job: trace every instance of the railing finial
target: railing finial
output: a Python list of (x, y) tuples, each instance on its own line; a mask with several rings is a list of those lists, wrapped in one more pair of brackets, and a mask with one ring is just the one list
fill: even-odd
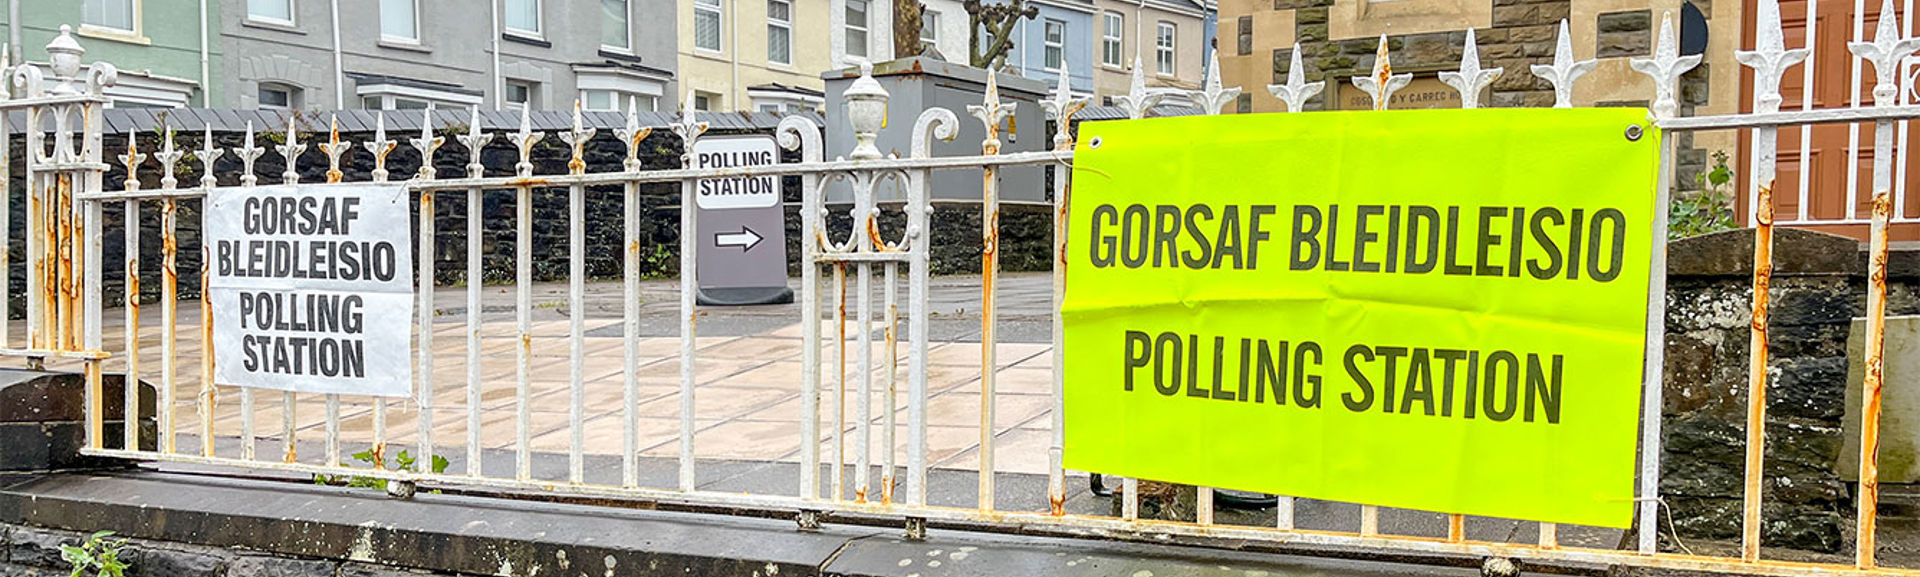
[(625, 124), (623, 128), (615, 129), (615, 136), (627, 146), (626, 156), (623, 166), (627, 172), (636, 172), (642, 169), (643, 165), (637, 157), (640, 150), (640, 145), (651, 133), (653, 129), (641, 127), (637, 115), (637, 97), (630, 97), (625, 117)]
[(1071, 90), (1069, 77), (1063, 64), (1060, 70), (1058, 79), (1052, 98), (1041, 101), (1041, 105), (1046, 114), (1055, 121), (1056, 129), (1053, 139), (1054, 150), (1059, 151), (1071, 150), (1072, 136), (1071, 128), (1072, 116), (1085, 107), (1088, 99), (1074, 97)]
[(1735, 51), (1736, 60), (1754, 70), (1753, 112), (1768, 113), (1778, 112), (1783, 99), (1779, 92), (1781, 79), (1787, 69), (1805, 60), (1811, 52), (1806, 48), (1786, 50), (1778, 0), (1759, 0), (1759, 8), (1755, 28), (1755, 51)]
[(254, 170), (256, 160), (265, 153), (265, 149), (255, 145), (255, 131), (252, 121), (247, 121), (245, 134), (242, 146), (234, 151), (236, 155), (243, 162), (243, 170), (241, 178), (242, 186), (252, 187), (256, 185), (258, 180)]
[(1560, 23), (1557, 43), (1552, 65), (1531, 65), (1532, 73), (1553, 85), (1555, 93), (1555, 108), (1570, 108), (1572, 104), (1572, 91), (1577, 79), (1591, 71), (1597, 66), (1598, 61), (1594, 59), (1576, 61), (1574, 57), (1568, 21), (1563, 18)]
[(1295, 42), (1291, 51), (1290, 65), (1285, 84), (1268, 85), (1268, 90), (1277, 98), (1285, 103), (1289, 112), (1300, 112), (1307, 101), (1324, 90), (1325, 81), (1305, 82), (1300, 44)]
[(388, 139), (384, 124), (384, 111), (376, 110), (373, 113), (376, 119), (376, 130), (374, 140), (363, 144), (375, 157), (375, 167), (371, 174), (372, 179), (377, 182), (387, 181), (389, 173), (386, 167), (386, 163), (389, 153), (396, 148), (397, 142)]
[(161, 146), (161, 150), (153, 156), (163, 167), (162, 189), (173, 189), (177, 187), (178, 180), (175, 173), (175, 163), (184, 156), (185, 152), (176, 150), (174, 131), (171, 126), (166, 126), (162, 132), (164, 140)]
[(1012, 107), (1001, 101), (997, 84), (997, 74), (990, 68), (987, 73), (987, 81), (981, 104), (967, 106), (968, 113), (982, 122), (987, 134), (982, 142), (983, 153), (987, 155), (997, 155), (1002, 144), (999, 138), (1000, 123), (1008, 118), (1013, 112)]
[(275, 147), (281, 154), (286, 161), (285, 168), (282, 175), (284, 184), (296, 184), (300, 181), (297, 169), (297, 159), (308, 146), (298, 143), (295, 116), (290, 112), (286, 121), (285, 143)]
[(330, 114), (328, 140), (317, 145), (322, 152), (328, 159), (328, 170), (326, 174), (327, 182), (332, 183), (340, 182), (344, 176), (340, 168), (340, 157), (348, 150), (352, 148), (352, 144), (340, 142), (339, 135), (337, 113)]
[(1463, 54), (1458, 72), (1439, 72), (1440, 80), (1455, 89), (1461, 94), (1462, 108), (1468, 109), (1479, 108), (1481, 92), (1504, 73), (1504, 67), (1482, 69), (1479, 60), (1475, 30), (1469, 27), (1463, 45)]
[(683, 168), (691, 168), (694, 164), (693, 151), (699, 138), (709, 127), (710, 123), (697, 121), (696, 92), (689, 89), (678, 120), (670, 129), (682, 140), (683, 150), (681, 157)]
[(582, 103), (577, 99), (573, 103), (572, 118), (572, 130), (560, 132), (559, 136), (562, 140), (568, 143), (571, 149), (571, 155), (568, 165), (570, 174), (585, 174), (584, 145), (596, 135), (597, 129), (585, 128), (582, 113)]
[(1679, 56), (1678, 38), (1674, 28), (1672, 13), (1663, 13), (1660, 35), (1653, 58), (1634, 58), (1629, 60), (1629, 64), (1633, 69), (1650, 77), (1655, 85), (1656, 96), (1651, 109), (1656, 118), (1671, 118), (1677, 116), (1678, 106), (1677, 98), (1679, 78), (1700, 63), (1702, 55)]
[(1159, 104), (1164, 97), (1164, 93), (1150, 93), (1146, 87), (1142, 61), (1136, 53), (1133, 65), (1129, 89), (1126, 95), (1118, 96), (1114, 99), (1117, 106), (1127, 113), (1128, 119), (1142, 119), (1155, 106)]
[(214, 169), (214, 162), (226, 152), (215, 145), (210, 123), (204, 127), (202, 148), (196, 151), (198, 158), (202, 165), (201, 187), (212, 188), (218, 184)]
[(1214, 51), (1211, 55), (1208, 69), (1203, 82), (1202, 90), (1188, 92), (1186, 97), (1207, 115), (1217, 115), (1222, 113), (1227, 104), (1236, 100), (1242, 91), (1240, 87), (1224, 88), (1220, 77), (1218, 51)]
[(1920, 48), (1920, 38), (1902, 38), (1898, 26), (1898, 19), (1892, 0), (1884, 0), (1874, 40), (1870, 42), (1851, 42), (1848, 46), (1855, 55), (1873, 63), (1877, 80), (1872, 93), (1875, 106), (1887, 106), (1895, 103), (1899, 88), (1896, 75), (1903, 60)]
[(457, 136), (458, 141), (468, 149), (469, 161), (467, 168), (469, 178), (484, 178), (484, 166), (481, 161), (482, 152), (486, 144), (494, 139), (495, 135), (483, 131), (479, 110), (478, 106), (471, 106), (469, 126), (465, 134)]
[(1407, 86), (1412, 78), (1410, 74), (1392, 74), (1388, 36), (1382, 34), (1379, 39), (1371, 74), (1363, 77), (1357, 76), (1350, 79), (1353, 85), (1373, 97), (1373, 110), (1388, 110), (1393, 94)]
[[(855, 160), (869, 160), (883, 158), (876, 144), (878, 131), (886, 125), (887, 104), (891, 94), (872, 76), (874, 65), (865, 59), (850, 57), (848, 61), (859, 68), (860, 76), (853, 81), (843, 94), (844, 105), (856, 142), (848, 157)], [(991, 69), (989, 72), (987, 90), (990, 99), (997, 93)]]
[(143, 163), (147, 155), (138, 152), (137, 141), (137, 131), (132, 128), (128, 128), (126, 154), (119, 156), (126, 168), (127, 175), (123, 182), (123, 189), (130, 191), (138, 190), (141, 186), (137, 176), (138, 166)]
[(423, 112), (420, 136), (411, 140), (410, 144), (421, 152), (421, 166), (418, 173), (419, 177), (424, 180), (431, 180), (435, 178), (437, 170), (434, 165), (433, 157), (434, 153), (444, 142), (444, 137), (436, 136), (433, 131), (432, 126), (435, 108), (430, 102)]
[(532, 165), (530, 158), (533, 145), (546, 136), (543, 132), (536, 132), (531, 130), (530, 115), (530, 102), (521, 106), (520, 126), (517, 133), (509, 137), (511, 142), (516, 146), (520, 160), (516, 165), (516, 172), (518, 176), (527, 177), (532, 175)]

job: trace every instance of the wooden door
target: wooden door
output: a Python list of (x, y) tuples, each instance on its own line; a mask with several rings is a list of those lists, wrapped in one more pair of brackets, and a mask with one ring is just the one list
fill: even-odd
[[(1777, 177), (1774, 190), (1776, 222), (1785, 223), (1802, 219), (1802, 178), (1806, 180), (1805, 219), (1869, 218), (1871, 202), (1874, 126), (1866, 123), (1858, 127), (1859, 152), (1852, 167), (1858, 187), (1852, 197), (1853, 210), (1849, 213), (1849, 125), (1829, 124), (1808, 128), (1793, 126), (1780, 128)], [(1862, 62), (1857, 77), (1853, 71), (1854, 58), (1846, 45), (1854, 36), (1855, 0), (1781, 0), (1783, 33), (1788, 48), (1808, 46), (1809, 6), (1813, 7), (1814, 53), (1805, 64), (1789, 69), (1781, 82), (1782, 110), (1798, 110), (1809, 97), (1814, 108), (1844, 108), (1851, 105), (1854, 93), (1848, 80), (1857, 78), (1861, 104), (1870, 105), (1875, 72), (1870, 63)], [(1904, 215), (1920, 214), (1920, 153), (1920, 130), (1913, 132), (1907, 154), (1909, 166)], [(1745, 221), (1751, 192), (1747, 188), (1751, 148), (1750, 131), (1742, 131), (1736, 177), (1737, 214)], [(1751, 51), (1754, 45), (1755, 0), (1744, 0), (1742, 47)], [(1820, 225), (1807, 227), (1866, 240), (1869, 227), (1862, 225)], [(1741, 77), (1741, 111), (1752, 111), (1753, 71), (1743, 66)], [(1879, 21), (1880, 1), (1865, 0), (1864, 36), (1871, 38)], [(1910, 224), (1892, 227), (1893, 240), (1920, 240), (1920, 226)], [(1813, 66), (1812, 87), (1807, 86), (1807, 65)]]

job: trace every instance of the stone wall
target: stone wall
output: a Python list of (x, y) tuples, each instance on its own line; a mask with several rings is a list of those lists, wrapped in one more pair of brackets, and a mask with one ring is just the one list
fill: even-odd
[[(677, 277), (679, 244), (678, 184), (665, 183), (640, 186), (642, 277)], [(941, 202), (933, 213), (933, 274), (978, 274), (981, 247), (979, 203)], [(619, 279), (623, 258), (622, 189), (618, 186), (589, 187), (585, 224), (587, 276), (596, 279)], [(565, 280), (568, 267), (568, 191), (564, 188), (540, 188), (533, 191), (533, 276), (536, 281)], [(510, 283), (516, 269), (516, 192), (507, 188), (482, 191), (483, 283)], [(1007, 205), (1002, 216), (1004, 271), (1046, 270), (1050, 266), (1051, 216), (1046, 206)], [(446, 285), (466, 283), (468, 193), (442, 191), (435, 200), (437, 282)], [(162, 201), (139, 201), (141, 292), (147, 302), (157, 301), (162, 281)], [(200, 236), (200, 200), (177, 201), (179, 293), (182, 298), (199, 298)], [(16, 168), (11, 185), (10, 216), (11, 310), (16, 317), (25, 313), (25, 176)], [(621, 171), (626, 147), (604, 129), (584, 148), (588, 173)], [(642, 143), (641, 160), (647, 170), (677, 168), (681, 151), (678, 137), (658, 129)], [(126, 263), (123, 203), (114, 202), (104, 209), (103, 263)], [(560, 139), (549, 137), (535, 145), (531, 160), (536, 175), (566, 174), (571, 152)], [(261, 132), (255, 145), (268, 148), (253, 167), (260, 184), (280, 184), (286, 163), (272, 147), (285, 140), (281, 133)], [(439, 178), (465, 177), (468, 151), (451, 137), (461, 129), (449, 129), (433, 160)], [(799, 275), (799, 177), (785, 177), (790, 274)], [(498, 138), (482, 151), (486, 177), (511, 176), (518, 159), (515, 147)], [(326, 182), (327, 160), (307, 134), (301, 136), (310, 146), (295, 166), (302, 183)], [(374, 160), (371, 152), (357, 145), (340, 161), (345, 182), (369, 182)], [(417, 149), (401, 145), (387, 158), (391, 180), (404, 180), (417, 173), (422, 162)], [(214, 164), (220, 186), (238, 186), (243, 165), (230, 153)], [(121, 265), (111, 264), (102, 284), (107, 303), (123, 299)], [(200, 163), (190, 155), (177, 165), (176, 175), (182, 188), (199, 184)], [(163, 169), (150, 157), (138, 173), (142, 190), (159, 188)], [(121, 190), (127, 174), (124, 165), (110, 161), (106, 190)], [(103, 136), (108, 155), (124, 154), (126, 134)], [(905, 219), (894, 205), (882, 217), (894, 238)], [(239, 147), (243, 134), (215, 131), (214, 141), (222, 147)], [(199, 133), (176, 135), (178, 147), (193, 150), (204, 146)], [(848, 205), (829, 206), (832, 226), (846, 227)], [(140, 133), (140, 150), (147, 154), (157, 149), (158, 135)], [(15, 138), (13, 166), (24, 167), (23, 140)], [(341, 133), (342, 141), (367, 142), (371, 133)], [(416, 199), (411, 220), (417, 228), (419, 206)], [(797, 154), (787, 153), (786, 162), (798, 162)]]
[[(378, 565), (330, 559), (309, 559), (223, 548), (138, 539), (129, 539), (121, 546), (119, 560), (130, 564), (125, 577), (418, 577), (452, 575), (448, 573), (428, 573), (398, 570)], [(62, 558), (61, 546), (79, 546), (89, 538), (87, 533), (37, 528), (19, 525), (0, 524), (0, 577), (64, 577), (70, 575), (71, 565)]]
[[(1555, 102), (1552, 84), (1530, 72), (1532, 64), (1552, 64), (1560, 21), (1572, 16), (1571, 0), (1474, 0), (1491, 2), (1491, 26), (1475, 31), (1483, 67), (1502, 67), (1505, 72), (1491, 85), (1486, 106), (1550, 108)], [(1335, 0), (1273, 0), (1273, 9), (1294, 11), (1294, 37), (1298, 41), (1306, 80), (1327, 82), (1327, 89), (1307, 102), (1305, 110), (1325, 110), (1336, 91), (1350, 91), (1349, 78), (1371, 74), (1379, 41), (1377, 37), (1332, 38), (1329, 20)], [(1430, 76), (1433, 72), (1457, 70), (1462, 56), (1466, 29), (1387, 36), (1394, 72)], [(1650, 56), (1654, 40), (1652, 10), (1636, 10), (1598, 14), (1593, 52), (1600, 58)], [(1694, 147), (1692, 133), (1679, 134), (1675, 186), (1681, 190), (1696, 190), (1695, 176), (1707, 167), (1708, 151)], [(1681, 115), (1694, 115), (1694, 109), (1709, 102), (1708, 66), (1702, 65), (1681, 77)], [(1284, 84), (1291, 67), (1292, 48), (1278, 48), (1271, 52), (1271, 84)], [(1251, 111), (1252, 90), (1241, 95), (1240, 112)], [(1603, 106), (1646, 106), (1644, 101), (1598, 103)]]
[[(1852, 489), (1835, 468), (1843, 443), (1848, 332), (1851, 319), (1865, 314), (1865, 260), (1857, 241), (1803, 230), (1776, 229), (1774, 254), (1776, 266), (1770, 293), (1769, 370), (1764, 478), (1763, 541), (1765, 545), (1829, 552), (1851, 551)], [(1740, 534), (1748, 382), (1752, 231), (1737, 230), (1680, 240), (1670, 245), (1661, 493), (1671, 508), (1673, 526), (1683, 538), (1738, 539)], [(1890, 270), (1889, 315), (1920, 315), (1920, 250), (1897, 251)]]

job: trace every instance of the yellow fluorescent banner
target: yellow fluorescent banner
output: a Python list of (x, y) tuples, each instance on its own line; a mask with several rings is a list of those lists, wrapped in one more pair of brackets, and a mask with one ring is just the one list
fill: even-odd
[(1659, 135), (1642, 111), (1629, 109), (1505, 109), (1242, 115), (1087, 123), (1081, 126), (1075, 158), (1064, 302), (1065, 456), (1067, 468), (1155, 480), (1432, 511), (1613, 527), (1630, 524)]

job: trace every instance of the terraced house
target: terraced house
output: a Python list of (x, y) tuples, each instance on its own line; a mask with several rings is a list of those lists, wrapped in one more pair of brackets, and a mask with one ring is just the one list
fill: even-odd
[(36, 55), (66, 27), (84, 41), (88, 59), (111, 61), (121, 66), (118, 83), (106, 91), (116, 107), (219, 106), (230, 95), (215, 79), (226, 75), (225, 50), (219, 35), (223, 5), (220, 0), (160, 2), (156, 0), (9, 0), (0, 20), (5, 22), (12, 65), (24, 62), (27, 55)]
[(221, 0), (228, 15), (221, 32), (228, 50), (238, 55), (225, 82), (233, 97), (226, 104), (237, 107), (350, 108), (399, 109), (455, 106), (565, 108), (578, 98), (587, 109), (625, 109), (629, 102), (649, 110), (665, 106), (675, 89), (674, 27), (645, 15), (668, 12), (673, 0), (494, 0), (483, 7), (466, 0)]
[(1107, 102), (1113, 96), (1126, 94), (1130, 85), (1132, 69), (1136, 60), (1145, 68), (1144, 75), (1149, 88), (1196, 89), (1203, 80), (1213, 41), (1210, 25), (1213, 19), (1214, 6), (1206, 0), (1093, 0), (1097, 9), (1090, 35), (1093, 90)]

